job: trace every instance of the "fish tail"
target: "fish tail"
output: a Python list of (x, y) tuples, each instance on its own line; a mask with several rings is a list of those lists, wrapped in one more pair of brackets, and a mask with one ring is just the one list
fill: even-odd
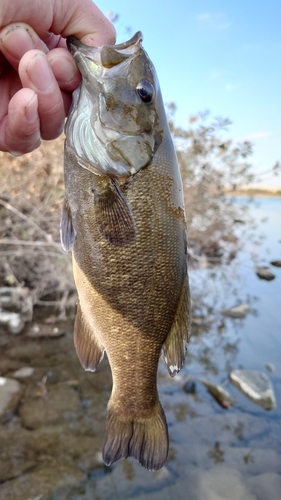
[(125, 419), (116, 414), (112, 408), (108, 410), (108, 415), (106, 425), (106, 431), (105, 442), (103, 450), (103, 459), (106, 465), (110, 465), (121, 458), (133, 457), (138, 460), (142, 466), (151, 471), (160, 469), (163, 465), (167, 458), (169, 444), (167, 427), (165, 415), (159, 400), (147, 418)]

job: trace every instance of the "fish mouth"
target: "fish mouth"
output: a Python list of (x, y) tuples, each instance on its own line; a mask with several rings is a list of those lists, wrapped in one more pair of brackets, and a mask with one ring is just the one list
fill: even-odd
[(140, 49), (143, 38), (142, 32), (138, 31), (131, 39), (122, 43), (114, 45), (104, 45), (100, 47), (90, 46), (85, 44), (73, 36), (67, 37), (67, 45), (68, 49), (72, 55), (77, 61), (79, 64), (79, 59), (84, 56), (97, 63), (101, 63), (103, 67), (108, 68), (114, 67), (130, 57)]
[[(128, 41), (123, 42), (119, 44), (109, 45), (104, 45), (104, 46), (116, 49), (117, 50), (123, 50), (128, 48), (143, 41), (143, 36), (141, 31), (137, 31)], [(85, 51), (90, 48), (98, 48), (96, 47), (87, 45), (82, 42), (75, 37), (74, 36), (71, 36), (67, 37), (67, 46), (70, 52), (74, 50), (78, 50), (82, 51), (85, 50)]]

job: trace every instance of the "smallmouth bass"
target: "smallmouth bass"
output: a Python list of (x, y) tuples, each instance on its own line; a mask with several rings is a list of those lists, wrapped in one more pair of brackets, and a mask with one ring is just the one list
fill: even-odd
[(148, 470), (160, 469), (168, 456), (168, 436), (166, 420), (157, 392), (157, 373), (159, 358), (162, 353), (171, 376), (175, 375), (183, 366), (190, 330), (189, 297), (186, 232), (181, 179), (173, 143), (169, 130), (156, 72), (147, 54), (142, 47), (142, 35), (139, 31), (128, 41), (118, 45), (95, 48), (83, 44), (73, 37), (68, 38), (68, 46), (82, 75), (82, 82), (73, 95), (73, 103), (66, 126), (65, 157), (65, 198), (61, 221), (61, 239), (64, 250), (73, 252), (73, 271), (79, 299), (74, 331), (74, 341), (79, 359), (86, 370), (96, 371), (106, 350), (112, 373), (113, 383), (112, 393), (108, 404), (103, 457), (105, 464), (109, 465), (121, 458), (134, 457)]

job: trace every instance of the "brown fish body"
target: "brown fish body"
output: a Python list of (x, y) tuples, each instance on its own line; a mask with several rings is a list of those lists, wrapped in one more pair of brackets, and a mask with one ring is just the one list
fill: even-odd
[[(153, 470), (160, 468), (167, 457), (168, 445), (166, 421), (158, 396), (156, 379), (159, 357), (162, 351), (171, 376), (175, 375), (183, 365), (189, 331), (189, 296), (187, 270), (185, 222), (182, 204), (181, 182), (172, 140), (169, 133), (163, 108), (157, 105), (158, 145), (151, 162), (132, 175), (121, 178), (105, 175), (98, 175), (88, 168), (81, 168), (81, 160), (77, 161), (77, 155), (66, 140), (65, 159), (65, 168), (67, 211), (73, 234), (73, 271), (79, 297), (79, 302), (75, 327), (75, 343), (78, 355), (85, 369), (95, 370), (106, 351), (112, 371), (113, 387), (108, 409), (105, 444), (103, 454), (105, 463), (110, 464), (120, 458), (134, 456), (147, 468)], [(133, 233), (130, 224), (130, 216), (134, 222)]]

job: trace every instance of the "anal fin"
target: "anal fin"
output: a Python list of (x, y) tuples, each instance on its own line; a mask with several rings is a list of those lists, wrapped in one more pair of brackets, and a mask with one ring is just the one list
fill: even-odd
[(74, 331), (74, 343), (76, 348), (77, 354), (81, 363), (85, 370), (95, 371), (102, 360), (104, 355), (104, 347), (101, 346), (96, 339), (92, 330), (83, 316), (80, 304), (78, 302), (78, 307), (76, 317)]
[(188, 276), (186, 272), (186, 276), (184, 279), (182, 287), (181, 294), (175, 318), (168, 336), (162, 347), (163, 356), (169, 372), (172, 377), (176, 375), (180, 370), (184, 363), (187, 345), (190, 334), (190, 325), (191, 321), (190, 316), (190, 302), (189, 289)]
[(71, 211), (70, 208), (67, 198), (65, 198), (63, 204), (61, 218), (60, 226), (60, 230), (61, 242), (63, 250), (67, 252), (70, 250), (74, 242), (76, 235), (76, 234), (72, 221)]

